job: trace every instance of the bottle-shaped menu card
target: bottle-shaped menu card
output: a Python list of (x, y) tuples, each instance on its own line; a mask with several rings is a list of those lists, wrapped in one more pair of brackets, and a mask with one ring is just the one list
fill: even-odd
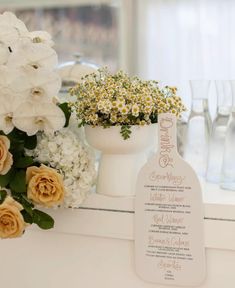
[(136, 272), (143, 280), (159, 284), (183, 286), (195, 286), (200, 284), (205, 278), (205, 257), (204, 238), (202, 193), (199, 180), (190, 165), (183, 160), (179, 155), (177, 151), (176, 134), (176, 117), (170, 113), (160, 114), (158, 124), (159, 138), (158, 153), (150, 159), (141, 170), (138, 177), (137, 184), (135, 208), (135, 258)]

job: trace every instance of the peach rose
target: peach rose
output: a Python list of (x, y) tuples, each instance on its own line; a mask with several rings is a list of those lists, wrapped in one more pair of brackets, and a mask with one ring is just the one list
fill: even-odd
[(21, 236), (25, 230), (26, 224), (20, 211), (23, 209), (22, 205), (14, 200), (11, 196), (7, 196), (5, 200), (0, 206), (0, 238), (15, 238)]
[(60, 204), (64, 198), (64, 190), (65, 192), (62, 176), (58, 174), (56, 170), (48, 167), (44, 165), (39, 166), (41, 167), (28, 167), (26, 173), (26, 183), (28, 184), (27, 193), (29, 199), (38, 204), (49, 207)]
[(0, 175), (5, 175), (10, 169), (13, 163), (13, 161), (12, 154), (8, 151), (10, 147), (10, 142), (8, 138), (6, 136), (0, 135)]

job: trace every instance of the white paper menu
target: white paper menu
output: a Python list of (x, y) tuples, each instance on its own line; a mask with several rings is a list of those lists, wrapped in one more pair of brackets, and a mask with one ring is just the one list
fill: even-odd
[(204, 231), (203, 220), (204, 216), (201, 189), (199, 181), (191, 166), (184, 161), (179, 155), (177, 151), (176, 134), (176, 117), (170, 113), (160, 114), (158, 122), (159, 141), (157, 154), (153, 157), (147, 163), (140, 171), (137, 182), (135, 209), (135, 258), (136, 272), (143, 280), (155, 283), (170, 285), (185, 286), (196, 286), (202, 283), (205, 277), (205, 262)]

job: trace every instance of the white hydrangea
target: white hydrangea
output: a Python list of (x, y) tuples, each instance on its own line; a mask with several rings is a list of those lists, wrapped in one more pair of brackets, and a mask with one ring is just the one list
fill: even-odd
[(93, 151), (79, 138), (77, 134), (69, 128), (64, 128), (52, 134), (48, 134), (42, 133), (38, 135), (38, 143), (36, 149), (32, 150), (27, 150), (27, 154), (33, 157), (37, 162), (43, 163), (56, 169), (60, 172), (63, 177), (66, 192), (65, 193), (65, 197), (63, 207), (67, 208), (70, 207), (74, 208), (80, 206), (87, 196), (95, 182), (96, 177), (95, 162), (95, 157)]

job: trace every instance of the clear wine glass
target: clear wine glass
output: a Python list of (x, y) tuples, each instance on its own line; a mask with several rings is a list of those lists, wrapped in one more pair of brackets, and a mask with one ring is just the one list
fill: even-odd
[(217, 99), (217, 113), (212, 125), (212, 129), (209, 144), (209, 146), (207, 172), (206, 178), (208, 182), (218, 183), (220, 182), (222, 165), (223, 161), (224, 146), (225, 142), (225, 137), (230, 115), (232, 104), (232, 93), (231, 84), (229, 80), (215, 80), (216, 87)]
[(207, 164), (209, 137), (211, 130), (212, 121), (208, 109), (208, 95), (210, 84), (210, 80), (191, 80), (190, 85), (192, 93), (192, 104), (191, 111), (189, 116), (187, 129), (186, 136), (186, 141), (184, 149), (184, 158), (194, 169), (199, 176), (205, 177)]
[(227, 132), (226, 130), (225, 145), (224, 152), (222, 169), (221, 178), (221, 182), (220, 186), (225, 189), (234, 190), (235, 190), (235, 80), (231, 80), (233, 81), (230, 81), (232, 90), (233, 100), (232, 109), (228, 125)]

